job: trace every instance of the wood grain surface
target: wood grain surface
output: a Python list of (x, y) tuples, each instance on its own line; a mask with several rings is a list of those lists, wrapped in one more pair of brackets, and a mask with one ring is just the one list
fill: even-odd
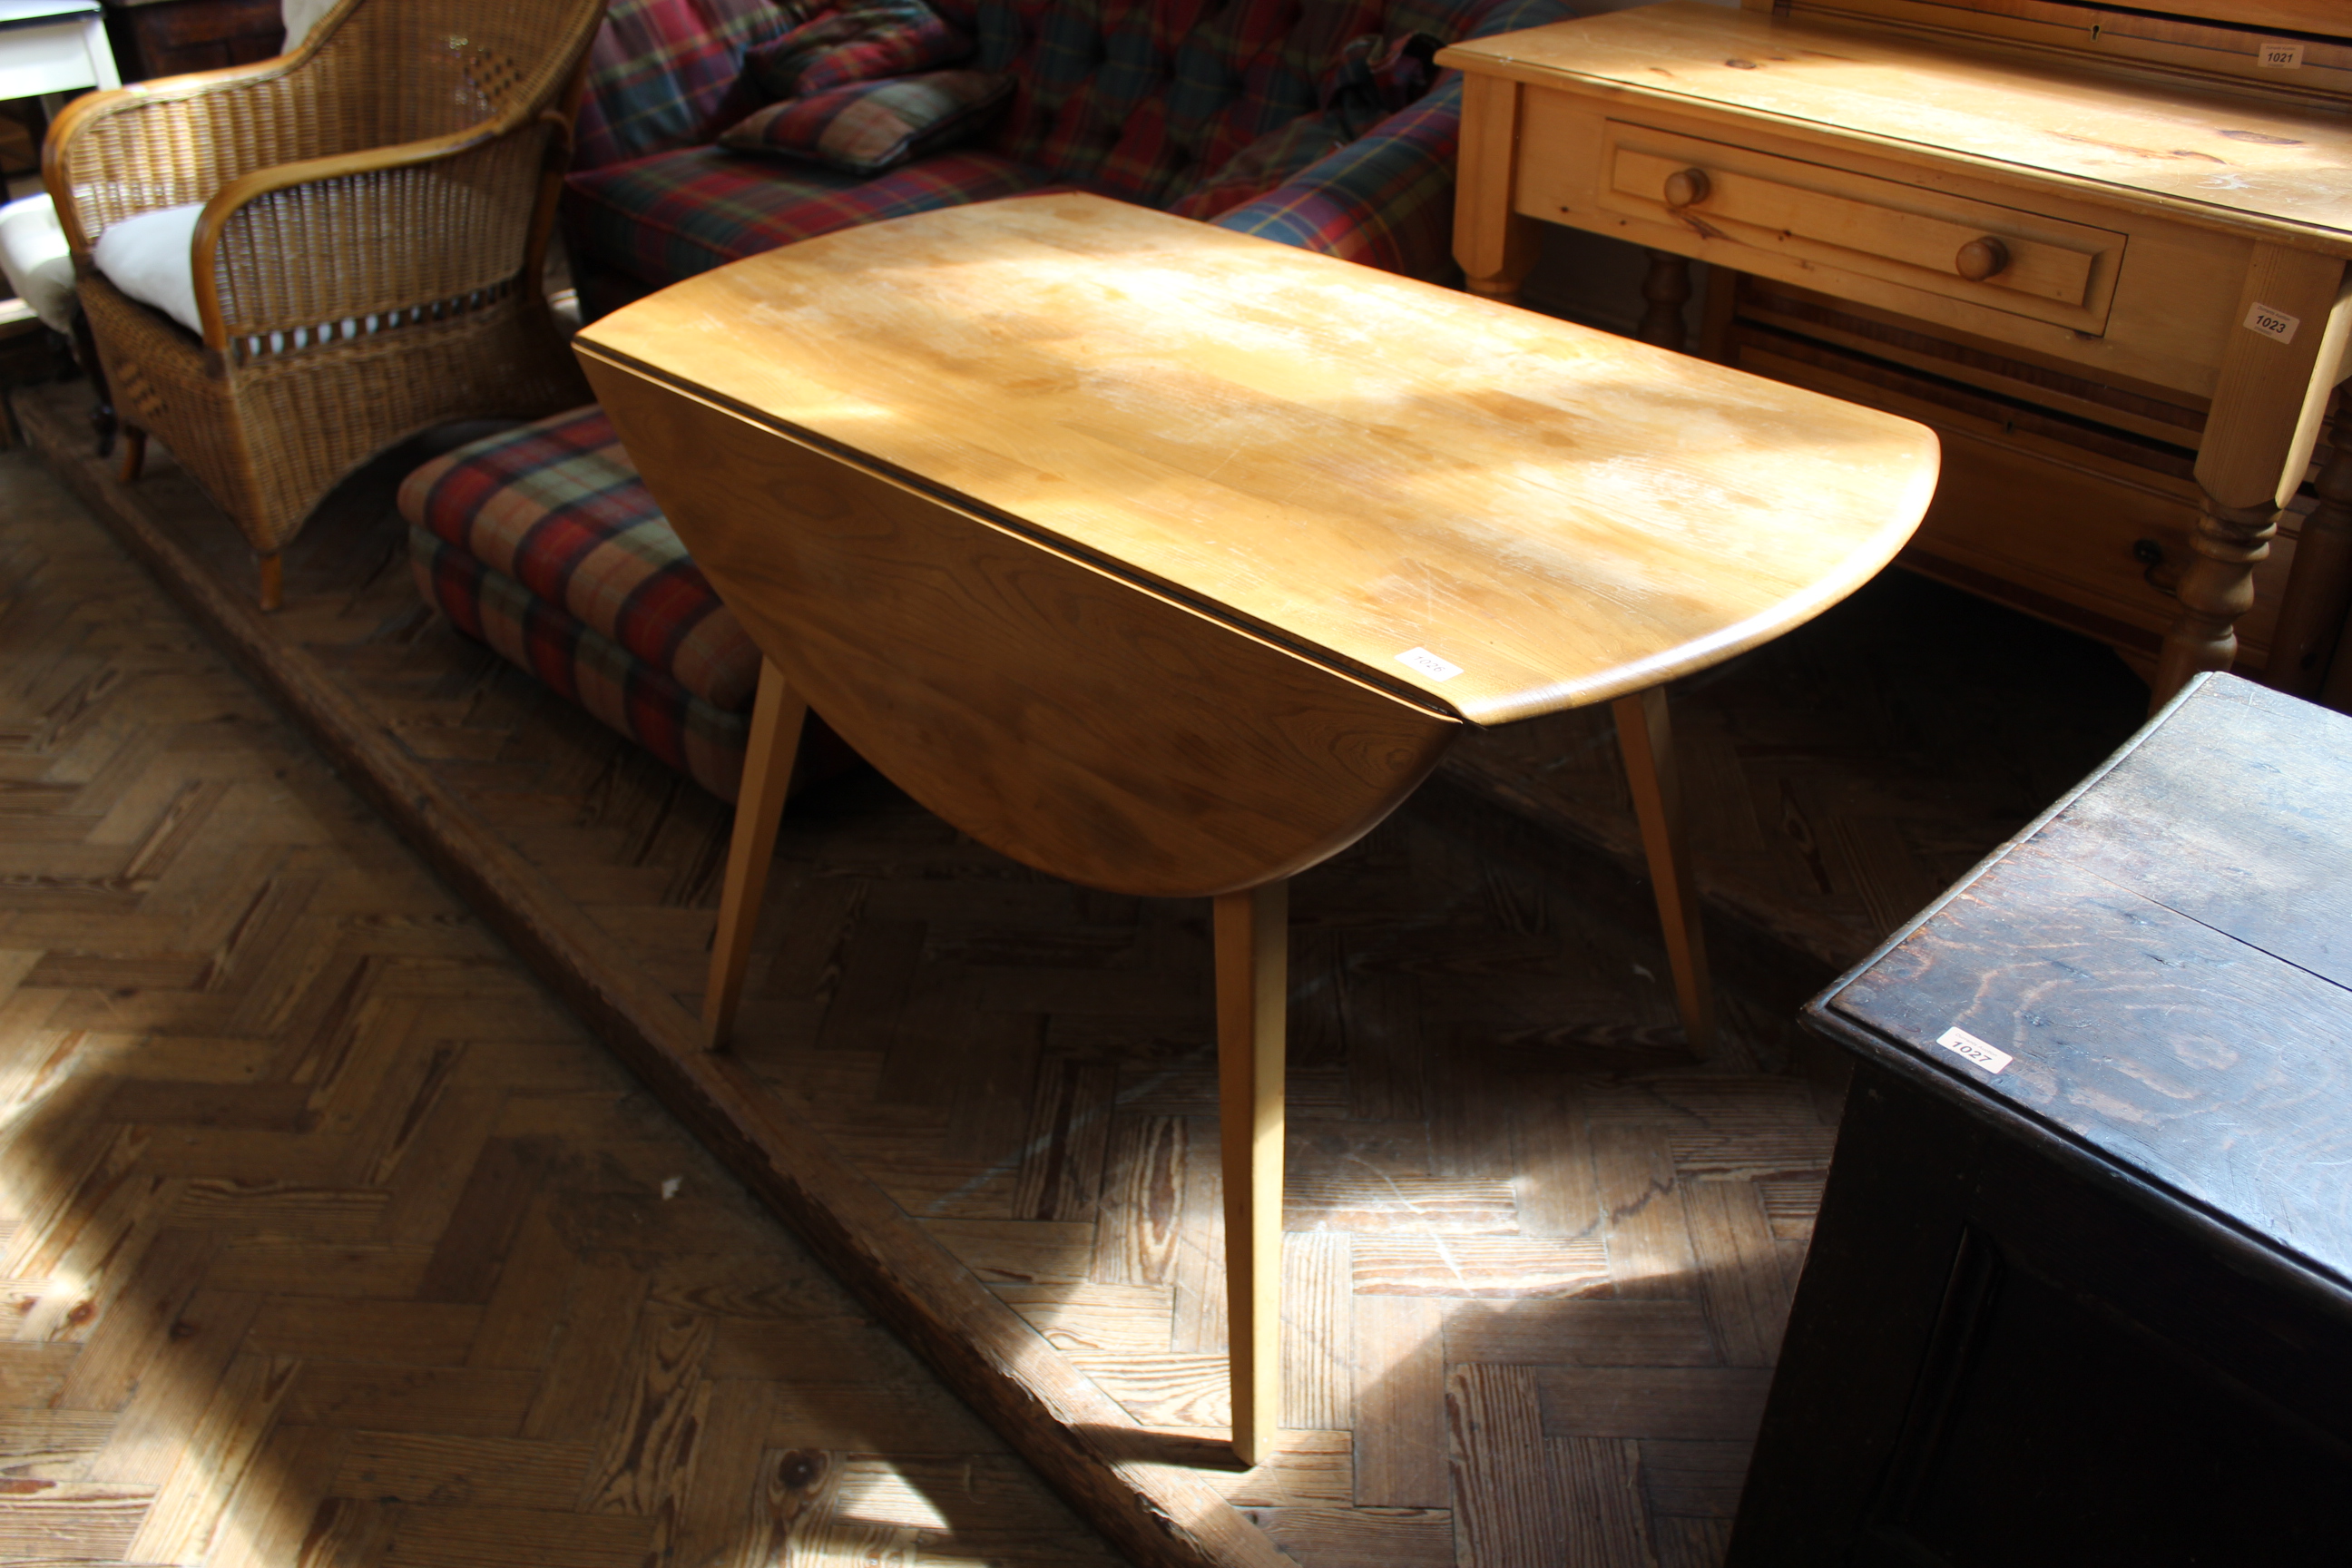
[(2175, 77), (2156, 83), (2085, 71), (2014, 53), (1972, 52), (1891, 36), (1726, 10), (1696, 0), (1666, 0), (1664, 4), (1451, 46), (1444, 59), (1534, 84), (1570, 77), (1642, 100), (1759, 116), (1895, 153), (1907, 146), (1954, 153), (1989, 178), (2028, 186), (2058, 184), (2075, 196), (2120, 200), (2159, 198), (2179, 216), (2292, 233), (2299, 245), (2352, 256), (2352, 138), (2339, 111), (2195, 86)]
[[(1918, 1056), (2203, 1206), (2260, 1233), (2340, 1279), (2352, 1279), (2352, 1191), (2328, 1174), (2352, 1161), (2352, 1067), (2341, 1047), (2352, 1034), (2352, 993), (2343, 945), (2344, 819), (2352, 804), (2352, 721), (2230, 677), (2210, 677), (2044, 827), (1985, 868), (1922, 924), (1835, 995), (1832, 1012), (1904, 1043)], [(1930, 1044), (1956, 1026), (2015, 1058), (1994, 1073)]]
[[(1488, 725), (1602, 700), (1699, 669), (1802, 623), (1867, 579), (1908, 539), (1934, 488), (1935, 439), (1913, 423), (1355, 265), (1095, 197), (1048, 195), (955, 207), (827, 236), (704, 274), (601, 320), (581, 336), (585, 353), (700, 395), (820, 448), (850, 454), (973, 512), (1370, 682)], [(667, 507), (660, 454), (638, 449), (638, 464)], [(1438, 658), (1437, 673), (1399, 660), (1418, 649)]]
[(948, 821), (1024, 862), (1088, 886), (1133, 894), (1202, 897), (1248, 888), (1319, 861), (1379, 822), (1429, 773), (1460, 722), (1205, 617), (1188, 606), (659, 382), (583, 353), (604, 405), (696, 561), (793, 689), (866, 757)]

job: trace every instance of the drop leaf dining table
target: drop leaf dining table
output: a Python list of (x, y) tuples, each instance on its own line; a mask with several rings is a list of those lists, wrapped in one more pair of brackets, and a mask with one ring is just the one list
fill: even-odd
[(1703, 944), (1666, 726), (1664, 685), (1798, 626), (1874, 574), (1916, 528), (1938, 472), (1935, 436), (1908, 420), (1371, 268), (1087, 195), (1054, 194), (938, 210), (804, 241), (696, 277), (597, 321), (575, 342), (607, 413), (681, 540), (765, 656), (704, 1005), (711, 1048), (726, 1046), (803, 717), (812, 708), (885, 774), (959, 830), (1036, 869), (1118, 894), (1212, 898), (1234, 1447), (1245, 1463), (1268, 1454), (1276, 1424), (1287, 879), (1355, 842), (1407, 797), (1464, 731), (1612, 700), (1688, 1036), (1703, 1050), (1713, 1029)]

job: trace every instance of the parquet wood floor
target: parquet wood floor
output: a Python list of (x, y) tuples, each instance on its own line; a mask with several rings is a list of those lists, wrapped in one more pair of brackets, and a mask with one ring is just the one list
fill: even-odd
[(1110, 1564), (1119, 1559), (718, 1166), (391, 835), (24, 452), (0, 454), (0, 1562), (315, 1568), (873, 1563)]
[[(1838, 1073), (1789, 1023), (1798, 1002), (2076, 777), (2132, 728), (2145, 693), (2102, 652), (1993, 608), (1897, 576), (1841, 613), (1680, 694), (1706, 890), (1717, 912), (1725, 1039), (1706, 1060), (1682, 1048), (1645, 891), (1620, 868), (1633, 847), (1606, 731), (1575, 718), (1492, 735), (1387, 826), (1296, 886), (1283, 1453), (1255, 1473), (1234, 1474), (1222, 1454), (1223, 1348), (1205, 907), (1106, 898), (1038, 878), (957, 837), (870, 774), (852, 773), (802, 797), (786, 817), (736, 1058), (786, 1115), (887, 1194), (894, 1218), (929, 1237), (1108, 1402), (1082, 1437), (1124, 1473), (1196, 1477), (1300, 1563), (1690, 1568), (1717, 1563), (1834, 1132)], [(729, 814), (423, 612), (385, 504), (391, 467), (352, 486), (289, 553), (289, 607), (266, 627), (562, 899), (674, 1012), (698, 1003)], [(215, 577), (245, 592), (248, 569), (226, 523), (163, 462), (126, 498), (79, 470), (85, 494), (137, 509)], [(607, 1377), (683, 1387), (671, 1364), (735, 1371), (763, 1338), (712, 1315), (706, 1332), (608, 1350)], [(320, 1089), (292, 1077), (271, 1110), (207, 1138), (285, 1141)], [(635, 1207), (584, 1205), (583, 1247), (616, 1247), (663, 1215), (638, 1190)], [(53, 455), (81, 439), (72, 390), (27, 399), (26, 424)], [(418, 1385), (405, 1410), (513, 1399), (470, 1379)], [(354, 1252), (330, 1271), (366, 1282), (427, 1261)], [(652, 1517), (676, 1491), (636, 1479), (599, 1493)], [(259, 933), (301, 924), (265, 899), (222, 928)], [(991, 1513), (957, 1523), (958, 1541), (1012, 1550)], [(215, 950), (174, 933), (185, 988)], [(162, 1011), (136, 974), (109, 1006)], [(394, 1137), (346, 1099), (353, 1136)], [(503, 1195), (529, 1177), (505, 1165), (482, 1179)]]

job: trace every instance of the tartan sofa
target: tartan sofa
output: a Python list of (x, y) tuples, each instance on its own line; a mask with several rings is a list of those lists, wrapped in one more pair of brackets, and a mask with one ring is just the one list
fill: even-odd
[[(615, 0), (593, 52), (562, 213), (576, 278), (590, 318), (678, 279), (778, 246), (868, 221), (1047, 187), (1080, 187), (1430, 280), (1447, 279), (1461, 86), (1454, 73), (1301, 170), (1253, 188), (1244, 149), (1279, 145), (1293, 128), (1315, 136), (1334, 61), (1352, 39), (1420, 33), (1446, 42), (1538, 25), (1574, 14), (1559, 0), (935, 0), (935, 10), (978, 40), (972, 66), (1013, 75), (1008, 106), (983, 139), (866, 179), (727, 152), (705, 140), (749, 50), (782, 29), (772, 0)], [(592, 405), (463, 446), (413, 473), (399, 493), (420, 591), (457, 626), (722, 798), (734, 798), (761, 656), (678, 544), (602, 414)]]

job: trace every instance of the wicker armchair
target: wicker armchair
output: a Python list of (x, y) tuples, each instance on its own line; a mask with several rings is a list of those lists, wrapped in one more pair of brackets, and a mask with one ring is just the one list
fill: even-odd
[[(295, 53), (255, 65), (164, 79), (83, 97), (58, 118), (45, 149), (45, 175), (75, 258), (79, 292), (128, 436), (123, 477), (136, 478), (148, 432), (159, 437), (237, 522), (259, 557), (261, 605), (275, 609), (282, 595), (279, 551), (338, 480), (389, 446), (437, 422), (495, 416), (537, 417), (589, 397), (539, 284), (584, 59), (604, 0), (342, 0)], [(92, 247), (106, 228), (144, 211), (196, 203), (193, 273), (201, 337), (117, 289), (91, 262)]]

